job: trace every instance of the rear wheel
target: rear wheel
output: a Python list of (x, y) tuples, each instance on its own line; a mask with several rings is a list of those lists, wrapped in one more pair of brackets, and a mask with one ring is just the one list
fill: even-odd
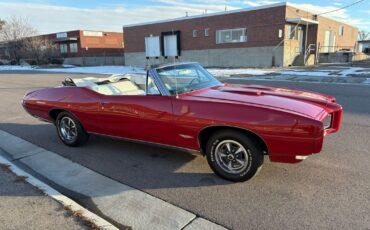
[(258, 173), (263, 163), (263, 152), (260, 146), (243, 133), (232, 130), (225, 130), (215, 133), (209, 140), (206, 149), (207, 161), (214, 172), (222, 178), (232, 181), (245, 181), (250, 179)]
[(88, 135), (77, 118), (76, 118), (71, 114), (67, 112), (61, 112), (57, 117), (56, 121), (56, 125), (57, 131), (59, 137), (63, 143), (69, 146), (75, 147), (78, 146), (85, 144), (88, 139)]

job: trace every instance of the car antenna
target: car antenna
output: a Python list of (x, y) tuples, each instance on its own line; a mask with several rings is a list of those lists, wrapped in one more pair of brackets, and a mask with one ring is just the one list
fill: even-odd
[[(178, 80), (176, 75), (175, 78), (175, 85), (176, 95), (176, 99), (177, 99), (179, 98), (178, 93)], [(177, 74), (176, 69), (176, 56), (174, 56), (173, 59), (175, 73)], [(174, 30), (173, 28), (172, 31), (172, 35), (175, 35)]]

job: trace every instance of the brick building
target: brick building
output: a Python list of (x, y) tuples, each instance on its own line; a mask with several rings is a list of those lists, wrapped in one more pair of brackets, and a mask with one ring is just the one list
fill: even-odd
[[(206, 66), (233, 67), (267, 67), (311, 64), (318, 60), (319, 53), (327, 53), (344, 51), (353, 51), (357, 40), (357, 28), (338, 21), (314, 14), (303, 9), (299, 9), (288, 3), (280, 3), (265, 6), (181, 18), (124, 26), (125, 64), (130, 65), (144, 66), (148, 62), (146, 56), (158, 57), (150, 59), (150, 63), (170, 61), (166, 56), (177, 56), (180, 61), (196, 61)], [(170, 50), (171, 43), (176, 43), (177, 51)], [(154, 51), (158, 48), (159, 52)]]
[[(59, 58), (64, 60), (64, 64), (83, 65), (124, 65), (124, 56), (123, 32), (105, 32), (99, 31), (77, 30), (74, 31), (70, 31), (36, 36), (36, 37), (46, 41), (50, 41), (56, 45), (56, 54), (53, 54), (54, 58)], [(0, 46), (0, 56), (6, 57), (6, 43), (2, 43)]]
[(57, 44), (59, 55), (65, 59), (65, 64), (86, 65), (113, 64), (123, 64), (123, 57), (124, 51), (123, 36), (123, 32), (105, 32), (99, 31), (78, 30), (72, 31), (43, 35), (41, 37), (52, 41)]

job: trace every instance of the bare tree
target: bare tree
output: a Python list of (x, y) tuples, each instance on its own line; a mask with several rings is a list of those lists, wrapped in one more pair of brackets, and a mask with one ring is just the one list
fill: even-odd
[(0, 18), (0, 32), (5, 24), (5, 21)]
[(360, 41), (365, 40), (369, 40), (370, 38), (370, 32), (362, 30), (361, 29), (358, 33), (359, 42)]
[(31, 62), (31, 64), (36, 64), (36, 65), (48, 63), (50, 58), (57, 56), (57, 46), (51, 41), (42, 37), (43, 36), (38, 36), (34, 37), (30, 37), (23, 40), (22, 50), (21, 48), (20, 54), (22, 58)]
[(3, 41), (13, 41), (28, 37), (37, 35), (37, 31), (34, 27), (30, 25), (27, 19), (22, 17), (15, 17), (15, 16), (9, 19), (4, 25), (0, 35)]
[(6, 43), (6, 49), (10, 60), (14, 61), (19, 64), (22, 57), (22, 51), (24, 44), (25, 38), (37, 35), (37, 30), (29, 24), (25, 18), (19, 17), (12, 17), (11, 19), (6, 21), (2, 28), (0, 32), (0, 40)]

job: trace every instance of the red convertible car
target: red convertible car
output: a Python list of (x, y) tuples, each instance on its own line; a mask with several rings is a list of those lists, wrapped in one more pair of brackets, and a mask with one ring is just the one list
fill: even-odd
[(342, 107), (336, 103), (334, 97), (326, 95), (304, 91), (252, 85), (234, 85), (221, 83), (197, 63), (179, 63), (168, 65), (154, 66), (146, 73), (139, 73), (116, 75), (106, 78), (65, 79), (62, 86), (37, 90), (26, 94), (22, 102), (25, 110), (33, 116), (55, 124), (61, 141), (68, 146), (80, 146), (88, 140), (89, 134), (99, 134), (198, 151), (206, 156), (209, 164), (215, 173), (226, 179), (234, 181), (245, 181), (254, 176), (262, 166), (265, 154), (274, 162), (296, 163), (303, 160), (310, 155), (321, 151), (325, 135), (339, 131), (342, 113)]

